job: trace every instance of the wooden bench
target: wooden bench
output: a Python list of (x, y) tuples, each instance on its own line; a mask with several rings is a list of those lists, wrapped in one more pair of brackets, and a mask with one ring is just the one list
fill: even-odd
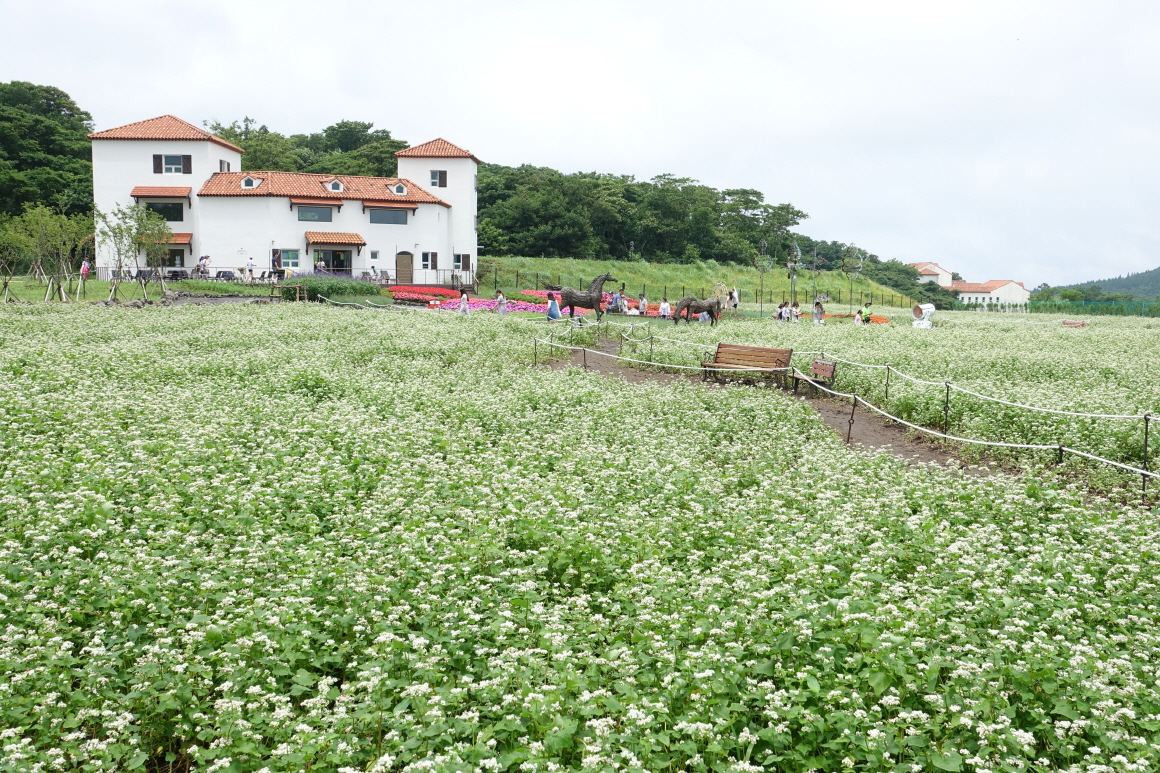
[(815, 393), (819, 384), (832, 390), (836, 372), (836, 361), (816, 358), (811, 363), (808, 374), (797, 373), (793, 374), (794, 384), (793, 390), (796, 395), (799, 382), (805, 382), (811, 385)]
[(719, 343), (713, 361), (700, 363), (704, 371), (703, 380), (707, 380), (711, 374), (716, 381), (726, 374), (745, 375), (752, 375), (763, 378), (776, 378), (784, 384), (792, 356), (792, 350)]
[(1081, 328), (1086, 326), (1087, 322), (1085, 321), (1081, 321), (1065, 320), (1062, 322), (1062, 326), (1067, 327)]

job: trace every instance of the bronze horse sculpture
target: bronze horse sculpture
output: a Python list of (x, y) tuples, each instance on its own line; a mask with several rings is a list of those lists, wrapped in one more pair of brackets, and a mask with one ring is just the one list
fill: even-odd
[(603, 314), (601, 303), (603, 294), (603, 285), (610, 281), (614, 282), (618, 281), (609, 272), (594, 278), (587, 291), (580, 291), (570, 287), (565, 287), (543, 283), (544, 288), (550, 291), (559, 292), (561, 296), (560, 309), (568, 308), (570, 318), (574, 318), (576, 308), (594, 309), (598, 322)]
[(685, 311), (687, 324), (691, 322), (692, 315), (704, 312), (709, 314), (711, 327), (715, 325), (722, 312), (722, 302), (720, 298), (716, 297), (700, 300), (693, 296), (686, 296), (678, 301), (675, 312), (673, 316), (674, 324), (679, 325), (681, 313)]

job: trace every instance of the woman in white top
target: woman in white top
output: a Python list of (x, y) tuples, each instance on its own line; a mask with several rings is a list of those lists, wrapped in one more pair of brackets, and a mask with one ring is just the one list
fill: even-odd
[(667, 297), (663, 297), (659, 307), (658, 316), (661, 319), (668, 319), (671, 314), (671, 308), (669, 302), (667, 301)]
[(463, 316), (469, 316), (469, 298), (466, 290), (462, 291), (460, 299), (459, 314)]
[(507, 316), (507, 303), (506, 298), (502, 292), (503, 291), (498, 291), (496, 295), (496, 305), (495, 309), (498, 314), (502, 316)]

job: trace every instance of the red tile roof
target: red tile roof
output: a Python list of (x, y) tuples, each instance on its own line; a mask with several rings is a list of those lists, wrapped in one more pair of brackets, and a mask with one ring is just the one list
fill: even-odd
[(931, 268), (927, 267), (922, 269), (919, 271), (920, 275), (932, 275), (936, 276), (940, 275), (940, 272)]
[[(239, 197), (262, 196), (308, 198), (338, 204), (345, 200), (373, 200), (377, 201), (439, 204), (446, 207), (451, 205), (434, 196), (410, 180), (399, 178), (368, 177), (347, 175), (330, 175), (268, 171), (251, 171), (247, 172), (215, 172), (203, 185), (198, 196), (235, 196)], [(241, 188), (241, 182), (246, 176), (262, 182), (254, 188)], [(340, 192), (332, 191), (324, 184), (336, 179), (342, 182), (344, 190)], [(394, 194), (393, 187), (402, 182), (408, 192), (404, 195)]]
[(430, 158), (471, 158), (477, 163), (483, 163), (470, 152), (459, 147), (441, 138), (395, 152), (395, 157)]
[(187, 187), (169, 187), (147, 186), (137, 186), (132, 189), (130, 196), (134, 198), (186, 198), (190, 196), (193, 188)]
[(957, 280), (952, 282), (951, 290), (962, 292), (983, 293), (989, 293), (999, 288), (1008, 284), (1016, 284), (1023, 287), (1021, 283), (1010, 280), (993, 280), (983, 283), (971, 283)]
[(193, 233), (173, 233), (168, 241), (171, 244), (190, 244)]
[(928, 269), (931, 267), (936, 267), (940, 273), (951, 273), (951, 272), (942, 267), (938, 263), (926, 261), (924, 262), (909, 263), (908, 265), (919, 270), (920, 274), (925, 273), (924, 269)]
[(308, 244), (354, 245), (362, 246), (366, 244), (365, 239), (356, 233), (322, 232), (306, 231), (305, 236)]
[(243, 149), (172, 115), (164, 115), (158, 117), (92, 133), (87, 136), (92, 140), (183, 140), (210, 141), (243, 154)]

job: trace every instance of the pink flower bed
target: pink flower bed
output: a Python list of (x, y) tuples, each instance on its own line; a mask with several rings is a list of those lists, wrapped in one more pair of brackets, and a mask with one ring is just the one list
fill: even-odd
[[(542, 298), (546, 298), (548, 291), (542, 290), (523, 290), (520, 295)], [(659, 303), (649, 303), (644, 314), (646, 316), (658, 316), (659, 312)], [(602, 298), (602, 303), (606, 310), (612, 299), (612, 293), (604, 292)], [(630, 298), (628, 304), (630, 309), (639, 308), (639, 302)], [(558, 299), (560, 293), (556, 293)]]
[[(507, 302), (507, 311), (512, 312), (532, 312), (546, 315), (548, 310), (547, 304), (538, 304), (525, 301), (509, 300)], [(468, 311), (494, 311), (497, 301), (486, 299), (470, 299), (468, 305)], [(439, 309), (458, 311), (460, 307), (460, 300), (456, 299), (443, 302), (439, 305)], [(587, 310), (577, 309), (577, 314), (585, 314)]]

